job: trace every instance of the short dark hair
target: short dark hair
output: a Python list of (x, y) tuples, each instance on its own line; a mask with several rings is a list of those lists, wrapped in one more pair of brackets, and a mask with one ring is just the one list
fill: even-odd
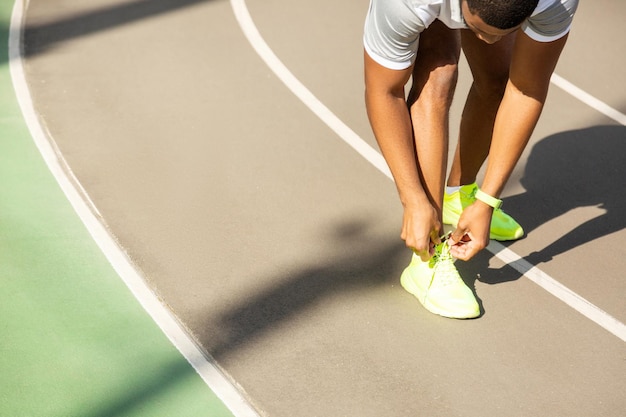
[(504, 30), (513, 28), (519, 25), (530, 16), (537, 6), (539, 0), (466, 0), (468, 8), (473, 14), (477, 14), (487, 25)]

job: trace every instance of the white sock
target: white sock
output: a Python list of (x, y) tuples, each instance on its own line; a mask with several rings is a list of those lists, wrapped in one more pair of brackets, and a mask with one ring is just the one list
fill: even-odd
[(460, 190), (461, 186), (446, 186), (445, 189), (446, 194), (450, 195)]

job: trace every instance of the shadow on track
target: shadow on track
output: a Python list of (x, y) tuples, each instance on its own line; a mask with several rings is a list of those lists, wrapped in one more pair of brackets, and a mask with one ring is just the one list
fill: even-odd
[[(621, 230), (626, 226), (626, 194), (615, 189), (626, 175), (626, 167), (622, 162), (626, 149), (626, 128), (617, 126), (598, 126), (592, 128), (560, 133), (546, 138), (533, 147), (522, 183), (528, 192), (506, 199), (506, 204), (529, 232), (552, 220), (561, 216), (576, 208), (594, 206), (605, 210), (603, 214), (563, 233), (561, 238), (528, 256), (526, 260), (534, 264), (548, 261), (553, 257), (611, 233)], [(281, 323), (303, 313), (311, 306), (337, 294), (347, 293), (399, 283), (400, 267), (404, 267), (409, 257), (402, 241), (392, 242), (379, 242), (375, 245), (362, 246), (368, 224), (348, 222), (334, 226), (337, 234), (327, 242), (332, 246), (351, 248), (342, 257), (315, 268), (305, 269), (293, 276), (278, 278), (279, 285), (269, 287), (266, 291), (255, 294), (207, 323), (212, 340), (201, 340), (201, 344), (219, 361), (232, 352), (254, 340)], [(489, 269), (489, 261), (492, 255), (484, 251), (469, 262), (457, 262), (457, 267), (469, 286), (473, 289), (476, 280), (489, 284), (496, 284), (520, 279), (521, 274), (511, 268)]]
[[(626, 165), (623, 160), (626, 153), (626, 127), (606, 125), (559, 133), (545, 138), (534, 146), (528, 160), (521, 184), (526, 188), (526, 192), (506, 199), (506, 208), (523, 226), (527, 233), (577, 208), (594, 207), (605, 212), (569, 230), (563, 230), (560, 238), (526, 256), (525, 260), (534, 265), (548, 262), (554, 257), (597, 239), (626, 228), (626, 195), (622, 181), (626, 176)], [(492, 284), (520, 279), (520, 274), (509, 267), (506, 274), (487, 274), (481, 281)]]
[[(31, 22), (27, 19), (24, 31), (24, 48), (23, 55), (28, 57), (45, 52), (58, 44), (72, 39), (107, 30), (116, 27), (132, 23), (139, 20), (174, 11), (201, 3), (207, 3), (215, 0), (139, 0), (111, 6), (101, 7), (94, 5), (92, 10), (48, 23), (37, 24)], [(5, 54), (2, 59), (7, 59)]]
[(308, 312), (312, 308), (330, 298), (337, 297), (350, 297), (349, 293), (374, 290), (381, 287), (399, 283), (399, 265), (404, 265), (411, 257), (400, 238), (393, 242), (375, 242), (367, 243), (366, 225), (360, 221), (348, 222), (334, 226), (333, 236), (329, 238), (328, 245), (332, 247), (344, 248), (344, 252), (324, 264), (306, 267), (294, 274), (270, 279), (280, 284), (270, 286), (264, 291), (253, 294), (225, 311), (220, 316), (209, 318), (205, 324), (208, 329), (209, 338), (199, 342), (210, 354), (219, 361), (238, 349), (250, 343), (284, 323)]

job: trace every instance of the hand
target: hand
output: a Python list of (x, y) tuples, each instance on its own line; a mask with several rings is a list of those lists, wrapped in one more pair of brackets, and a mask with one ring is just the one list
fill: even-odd
[(448, 242), (451, 246), (450, 253), (456, 258), (466, 261), (470, 259), (487, 246), (489, 239), (491, 220), (493, 212), (493, 208), (480, 201), (476, 201), (475, 203), (465, 208), (460, 218), (456, 229), (452, 234)]
[(405, 207), (404, 211), (401, 238), (405, 240), (406, 246), (413, 250), (424, 262), (430, 259), (434, 252), (434, 245), (441, 243), (440, 236), (441, 225), (437, 210), (429, 204), (425, 204), (418, 207)]

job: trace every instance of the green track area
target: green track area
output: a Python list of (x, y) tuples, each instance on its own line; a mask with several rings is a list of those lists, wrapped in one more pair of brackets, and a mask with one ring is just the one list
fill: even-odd
[(1, 1), (0, 7), (0, 225), (0, 417), (67, 416), (95, 417), (114, 416), (233, 416), (207, 386), (137, 302), (100, 251), (75, 213), (48, 169), (31, 138), (17, 103), (9, 72), (7, 44), (12, 1)]

